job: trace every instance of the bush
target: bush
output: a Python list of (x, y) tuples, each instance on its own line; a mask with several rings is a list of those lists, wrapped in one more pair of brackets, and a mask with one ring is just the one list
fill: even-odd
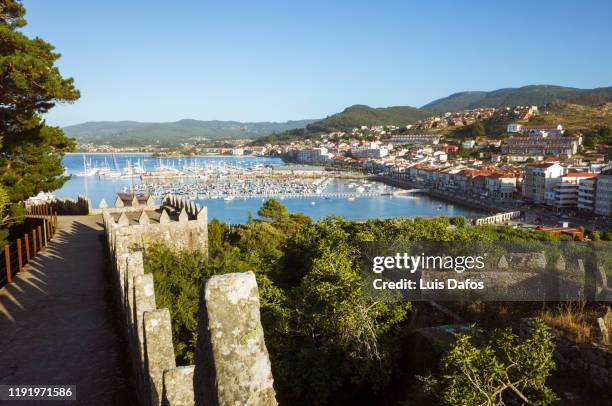
[(442, 360), (440, 366), (441, 372), (438, 376), (430, 375), (418, 378), (423, 382), (424, 390), (440, 403), (448, 405), (478, 405), (532, 404), (545, 405), (551, 404), (558, 399), (553, 391), (546, 386), (546, 381), (555, 367), (552, 355), (554, 344), (547, 326), (539, 319), (531, 335), (522, 341), (509, 329), (496, 330), (490, 335), (486, 335), (472, 326), (471, 332), (464, 334), (457, 334), (455, 343)]

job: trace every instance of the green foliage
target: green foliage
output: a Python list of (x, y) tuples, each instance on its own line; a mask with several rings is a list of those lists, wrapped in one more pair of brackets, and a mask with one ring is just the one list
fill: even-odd
[(531, 335), (522, 341), (509, 328), (495, 331), (489, 336), (473, 327), (470, 333), (457, 334), (456, 341), (441, 362), (441, 373), (437, 376), (431, 375), (421, 378), (425, 391), (432, 395), (438, 402), (448, 405), (495, 405), (518, 404), (548, 405), (558, 400), (553, 391), (546, 386), (546, 378), (550, 376), (555, 367), (552, 355), (554, 344), (548, 328), (542, 321), (537, 320)]
[(533, 105), (542, 106), (560, 100), (564, 100), (581, 104), (595, 105), (608, 101), (612, 101), (612, 87), (591, 89), (581, 89), (548, 85), (530, 85), (525, 87), (500, 89), (488, 92), (467, 92), (457, 93), (434, 101), (422, 107), (440, 112), (455, 111), (480, 107), (496, 107), (526, 105)]
[(205, 256), (199, 252), (175, 251), (161, 245), (156, 245), (146, 250), (144, 258), (146, 271), (154, 275), (156, 300), (158, 308), (169, 308), (171, 316), (174, 346), (177, 362), (182, 365), (193, 364), (195, 348), (197, 337), (197, 315), (199, 302), (200, 282), (203, 277), (211, 275), (207, 272)]
[(42, 191), (51, 191), (60, 187), (67, 179), (63, 174), (61, 159), (65, 151), (71, 150), (74, 146), (73, 140), (67, 138), (59, 128), (47, 126), (40, 116), (47, 112), (58, 102), (70, 102), (78, 99), (79, 93), (74, 87), (72, 79), (64, 79), (55, 64), (60, 55), (55, 52), (53, 46), (39, 38), (30, 39), (17, 30), (25, 25), (24, 15), (25, 11), (20, 2), (15, 0), (0, 0), (0, 75), (0, 133), (2, 137), (0, 149), (0, 184), (4, 186), (11, 202), (16, 203)]
[(263, 218), (268, 220), (275, 221), (279, 220), (284, 217), (287, 216), (288, 212), (286, 208), (278, 201), (272, 198), (266, 200), (259, 210), (258, 215)]
[(226, 240), (229, 233), (229, 226), (215, 218), (209, 223), (208, 228), (208, 243), (209, 255), (213, 256), (218, 254), (223, 248), (224, 241)]
[(364, 125), (368, 126), (377, 125), (394, 125), (403, 126), (432, 115), (431, 111), (419, 109), (408, 106), (399, 106), (383, 108), (374, 108), (363, 105), (354, 105), (347, 108), (341, 112), (327, 117), (326, 118), (307, 125), (305, 129), (299, 129), (283, 132), (258, 139), (254, 143), (259, 145), (263, 145), (269, 143), (285, 143), (298, 140), (303, 140), (324, 133), (338, 131), (346, 131)]
[(471, 135), (474, 137), (484, 136), (485, 134), (485, 130), (484, 126), (480, 120), (476, 120), (472, 125), (471, 128)]
[(172, 313), (173, 331), (179, 364), (189, 363), (193, 356), (196, 334), (197, 297), (201, 278), (223, 273), (253, 271), (256, 276), (260, 295), (261, 317), (271, 361), (277, 394), (282, 404), (345, 404), (357, 402), (365, 394), (371, 395), (388, 387), (393, 371), (400, 367), (401, 340), (410, 307), (410, 303), (373, 300), (363, 293), (360, 261), (362, 242), (482, 240), (486, 241), (505, 240), (543, 240), (555, 238), (548, 234), (497, 226), (465, 227), (465, 218), (407, 219), (372, 220), (358, 224), (335, 216), (315, 222), (303, 215), (290, 213), (278, 202), (268, 199), (258, 213), (268, 220), (254, 220), (231, 229), (215, 219), (209, 223), (210, 256), (207, 262), (191, 253), (174, 253), (159, 247), (146, 251), (145, 270), (154, 274), (159, 305), (169, 307)]
[(465, 217), (461, 216), (456, 216), (451, 219), (451, 224), (455, 225), (456, 227), (461, 228), (465, 227), (468, 223), (468, 221)]

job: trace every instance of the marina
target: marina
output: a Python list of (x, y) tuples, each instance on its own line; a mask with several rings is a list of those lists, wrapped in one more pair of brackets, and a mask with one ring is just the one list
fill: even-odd
[[(169, 193), (187, 198), (194, 202), (208, 207), (209, 217), (233, 224), (246, 222), (250, 216), (255, 216), (263, 201), (271, 196), (279, 200), (288, 208), (290, 213), (303, 213), (315, 219), (325, 218), (331, 214), (358, 220), (373, 218), (455, 216), (477, 217), (481, 212), (433, 198), (427, 195), (364, 179), (341, 178), (324, 174), (322, 170), (294, 174), (279, 158), (210, 156), (160, 159), (147, 154), (118, 153), (114, 154), (66, 154), (63, 162), (70, 179), (61, 189), (53, 192), (55, 196), (76, 198), (80, 194), (88, 195), (95, 207), (103, 197), (108, 202), (114, 202), (117, 193), (133, 191), (152, 195), (158, 203), (164, 195)], [(172, 176), (166, 177), (160, 176), (162, 171)]]

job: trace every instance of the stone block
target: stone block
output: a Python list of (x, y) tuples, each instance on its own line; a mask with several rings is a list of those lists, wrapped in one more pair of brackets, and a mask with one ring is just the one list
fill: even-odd
[(140, 225), (146, 225), (150, 223), (150, 220), (146, 212), (146, 211), (143, 210), (140, 216), (138, 221)]
[(159, 219), (159, 223), (162, 224), (166, 224), (170, 222), (170, 219), (168, 214), (166, 210), (162, 208), (162, 212)]
[(179, 216), (178, 217), (178, 222), (181, 223), (186, 223), (188, 220), (188, 215), (185, 208), (183, 207), (180, 212)]
[(167, 406), (192, 406), (195, 404), (194, 395), (194, 386), (193, 382), (194, 372), (194, 366), (183, 366), (164, 371), (163, 378), (163, 400), (162, 405)]
[(260, 309), (258, 293), (255, 275), (251, 272), (214, 276), (203, 281), (201, 291), (195, 373), (194, 379), (196, 391), (195, 396), (195, 405), (276, 405), (271, 368), (260, 319)]
[(150, 404), (153, 406), (161, 405), (163, 390), (163, 374), (165, 370), (176, 368), (175, 358), (172, 341), (172, 335), (170, 314), (169, 310), (164, 308), (151, 311), (147, 311), (143, 313), (144, 331), (145, 367), (149, 380), (148, 384), (150, 393)]
[(127, 226), (131, 223), (130, 222), (128, 218), (125, 213), (126, 212), (122, 212), (117, 222), (118, 225), (123, 226)]
[(136, 275), (134, 278), (134, 319), (136, 322), (136, 333), (138, 336), (138, 358), (140, 361), (141, 366), (144, 365), (144, 326), (142, 321), (144, 312), (155, 310), (156, 306), (155, 299), (155, 289), (153, 285), (153, 274), (145, 274), (143, 275)]

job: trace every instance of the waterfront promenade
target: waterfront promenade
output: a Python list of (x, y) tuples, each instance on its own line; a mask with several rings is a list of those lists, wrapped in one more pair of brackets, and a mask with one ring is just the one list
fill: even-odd
[(66, 216), (58, 218), (58, 233), (45, 249), (26, 267), (26, 271), (15, 275), (14, 282), (0, 289), (0, 384), (47, 384), (76, 385), (77, 400), (75, 404), (92, 405), (135, 404), (123, 339), (115, 319), (114, 309), (104, 252), (101, 216)]

